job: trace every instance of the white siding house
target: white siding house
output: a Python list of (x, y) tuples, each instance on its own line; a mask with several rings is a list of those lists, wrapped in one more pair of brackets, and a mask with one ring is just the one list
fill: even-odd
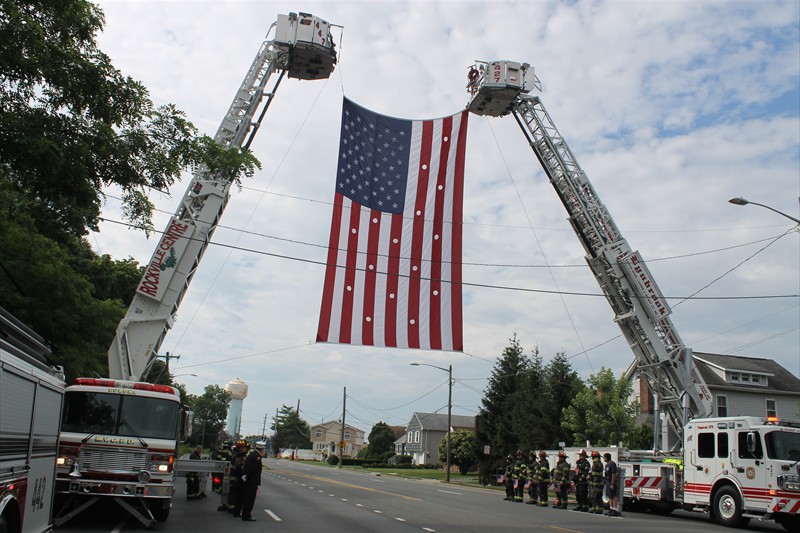
[[(800, 378), (771, 359), (693, 352), (693, 360), (712, 394), (713, 412), (708, 416), (753, 416), (800, 420)], [(640, 422), (652, 424), (654, 413), (651, 394), (646, 382), (640, 379), (635, 363), (628, 369), (627, 377), (634, 380), (634, 395), (640, 404)]]

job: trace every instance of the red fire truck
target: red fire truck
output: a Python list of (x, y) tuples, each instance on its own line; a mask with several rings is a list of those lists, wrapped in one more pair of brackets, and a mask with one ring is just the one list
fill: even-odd
[(49, 364), (47, 357), (49, 350), (44, 340), (2, 308), (0, 308), (0, 444), (0, 531), (14, 533), (31, 533), (51, 530), (51, 513), (55, 476), (55, 459), (58, 446), (59, 424), (65, 387), (62, 370)]

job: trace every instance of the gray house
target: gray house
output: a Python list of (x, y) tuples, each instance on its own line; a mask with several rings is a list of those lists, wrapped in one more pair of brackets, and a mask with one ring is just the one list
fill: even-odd
[[(420, 465), (427, 464), (442, 464), (438, 457), (438, 449), (440, 442), (446, 438), (448, 427), (446, 414), (414, 412), (406, 428), (406, 434), (395, 442), (395, 452), (399, 455), (412, 455), (414, 464)], [(451, 432), (459, 429), (476, 430), (476, 420), (475, 416), (451, 415)]]
[[(712, 396), (713, 411), (709, 416), (745, 416), (772, 417), (800, 420), (800, 379), (782, 366), (770, 359), (693, 352), (693, 359)], [(635, 363), (628, 368), (627, 377), (634, 380), (634, 394), (640, 405), (639, 422), (653, 424), (654, 414), (652, 395), (645, 380), (639, 378)]]

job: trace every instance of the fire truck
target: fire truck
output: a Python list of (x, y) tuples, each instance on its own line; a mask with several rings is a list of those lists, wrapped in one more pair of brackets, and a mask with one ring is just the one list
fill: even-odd
[(51, 514), (55, 476), (55, 459), (58, 447), (59, 423), (65, 388), (64, 377), (61, 369), (50, 364), (47, 358), (50, 352), (46, 342), (0, 306), (0, 443), (0, 531), (11, 533), (28, 533), (48, 531), (52, 529)]
[[(635, 355), (638, 371), (646, 379), (670, 430), (663, 440), (670, 452), (620, 452), (619, 462), (625, 482), (624, 497), (627, 504), (643, 504), (659, 513), (678, 508), (704, 512), (728, 527), (742, 525), (750, 519), (772, 519), (793, 531), (800, 530), (800, 426), (749, 417), (712, 418), (711, 393), (693, 362), (691, 349), (685, 346), (671, 320), (671, 310), (640, 253), (630, 248), (538, 96), (530, 94), (533, 89), (542, 90), (540, 81), (529, 64), (504, 60), (478, 61), (469, 68), (467, 87), (470, 97), (467, 108), (477, 115), (495, 117), (513, 115), (567, 212), (569, 222), (586, 252), (585, 259), (613, 311), (614, 319)], [(653, 450), (659, 449), (660, 437), (657, 433)]]
[[(108, 353), (109, 379), (80, 378), (66, 389), (58, 460), (54, 524), (60, 525), (98, 502), (113, 499), (147, 528), (168, 518), (175, 485), (177, 447), (185, 422), (175, 388), (144, 382), (212, 236), (229, 199), (231, 181), (201, 167), (193, 176), (175, 214), (168, 223), (148, 264), (126, 315), (119, 325)], [(249, 147), (284, 77), (306, 80), (328, 79), (335, 68), (336, 53), (329, 23), (306, 12), (280, 15), (269, 29), (213, 140), (227, 149), (236, 150)], [(201, 465), (195, 462), (191, 469), (196, 472)], [(217, 465), (210, 465), (208, 471), (217, 471)]]

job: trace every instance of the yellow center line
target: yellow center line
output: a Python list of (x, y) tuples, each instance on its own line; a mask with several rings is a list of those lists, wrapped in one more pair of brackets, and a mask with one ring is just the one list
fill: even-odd
[(350, 488), (358, 489), (370, 492), (378, 493), (401, 498), (412, 501), (422, 501), (420, 498), (412, 497), (387, 491), (352, 484), (345, 482), (330, 479), (307, 474), (298, 473), (293, 471), (283, 471), (287, 476), (290, 475), (296, 477), (301, 477), (321, 482), (344, 486)]
[(554, 526), (550, 525), (546, 527), (553, 529), (570, 533), (583, 533), (582, 531), (570, 529)]

